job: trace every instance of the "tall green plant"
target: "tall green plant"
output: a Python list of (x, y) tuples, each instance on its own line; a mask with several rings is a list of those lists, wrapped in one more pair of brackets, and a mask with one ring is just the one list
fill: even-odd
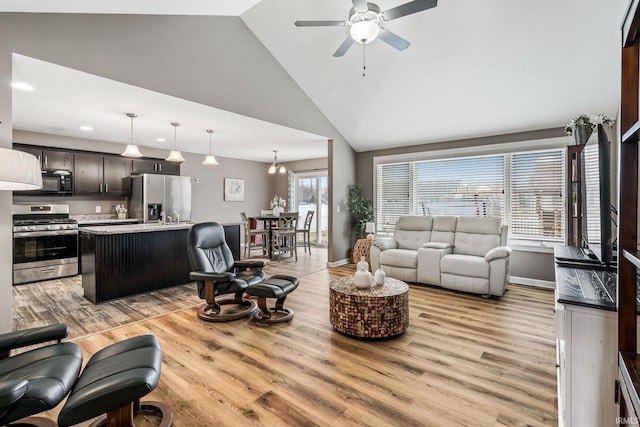
[(373, 222), (374, 219), (372, 202), (361, 195), (361, 185), (357, 183), (349, 186), (349, 209), (351, 216), (351, 229), (356, 239), (363, 238), (365, 235), (366, 222)]

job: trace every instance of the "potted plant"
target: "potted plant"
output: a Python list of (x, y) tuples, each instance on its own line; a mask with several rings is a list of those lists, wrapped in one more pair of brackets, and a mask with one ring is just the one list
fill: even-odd
[(584, 114), (581, 114), (571, 120), (565, 127), (565, 132), (569, 135), (573, 135), (577, 145), (582, 145), (586, 143), (589, 137), (598, 124), (606, 125), (610, 127), (614, 126), (614, 120), (611, 118), (603, 114), (588, 116)]
[(361, 185), (357, 183), (349, 186), (349, 209), (351, 216), (351, 226), (352, 232), (356, 239), (363, 238), (365, 234), (366, 222), (373, 222), (374, 217), (373, 214), (373, 207), (372, 202), (361, 194)]

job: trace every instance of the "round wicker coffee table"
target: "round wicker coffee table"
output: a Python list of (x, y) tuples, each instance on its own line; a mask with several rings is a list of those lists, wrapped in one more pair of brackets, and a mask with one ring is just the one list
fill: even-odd
[(409, 287), (405, 282), (392, 278), (387, 278), (382, 286), (373, 286), (367, 289), (358, 289), (353, 284), (353, 278), (350, 276), (337, 279), (330, 282), (330, 323), (338, 331), (347, 335), (364, 338), (383, 338), (395, 336), (403, 333), (409, 325), (408, 293)]

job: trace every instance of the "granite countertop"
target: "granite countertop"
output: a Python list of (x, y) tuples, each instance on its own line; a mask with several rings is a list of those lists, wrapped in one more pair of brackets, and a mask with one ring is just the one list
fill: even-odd
[(570, 304), (611, 311), (616, 311), (616, 273), (603, 270), (597, 270), (581, 268), (573, 268), (556, 266), (556, 280), (558, 303)]
[[(168, 224), (154, 223), (140, 223), (132, 224), (93, 226), (86, 226), (79, 228), (79, 231), (94, 234), (104, 235), (113, 234), (120, 234), (146, 232), (152, 232), (173, 230), (188, 229), (192, 227), (195, 223), (193, 222), (183, 222), (179, 223)], [(241, 223), (234, 222), (220, 222), (222, 226), (239, 225)]]
[(84, 232), (92, 234), (106, 235), (113, 234), (121, 234), (145, 232), (153, 232), (184, 229), (189, 229), (194, 223), (188, 223), (170, 224), (153, 223), (141, 224), (106, 225), (104, 226), (93, 226), (83, 227), (79, 229), (80, 232)]
[(110, 219), (87, 219), (77, 220), (80, 226), (88, 224), (124, 224), (137, 223), (140, 221), (134, 218), (124, 219), (118, 219), (112, 218)]

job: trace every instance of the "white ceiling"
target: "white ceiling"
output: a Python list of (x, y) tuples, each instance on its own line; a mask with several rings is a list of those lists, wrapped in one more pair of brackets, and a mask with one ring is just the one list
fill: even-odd
[[(349, 0), (318, 1), (308, 0), (216, 1), (167, 2), (95, 1), (0, 0), (0, 11), (121, 13), (232, 14), (233, 9), (356, 151), (559, 127), (577, 115), (602, 113), (616, 117), (619, 102), (620, 48), (619, 28), (628, 0), (540, 0), (527, 2), (508, 0), (441, 0), (436, 8), (385, 23), (385, 27), (412, 43), (406, 51), (398, 52), (378, 39), (366, 47), (366, 77), (362, 76), (362, 46), (355, 44), (341, 59), (331, 56), (347, 35), (348, 29), (343, 27), (299, 28), (292, 24), (298, 20), (346, 20), (353, 3)], [(145, 111), (147, 104), (141, 104), (135, 132), (143, 137), (145, 116), (170, 129), (168, 122), (184, 119)], [(128, 124), (123, 112), (114, 105), (109, 111), (112, 127), (119, 129), (117, 141), (127, 142)], [(196, 134), (188, 135), (185, 117), (185, 129), (178, 128), (178, 141), (192, 142), (200, 132), (203, 144), (209, 145), (204, 129), (221, 125), (198, 122)], [(377, 0), (383, 11), (407, 1), (402, 0)], [(291, 138), (319, 138), (308, 134), (301, 135), (295, 131)], [(85, 3), (92, 3), (96, 10), (83, 10)], [(97, 115), (104, 108), (96, 104)]]
[[(13, 125), (15, 129), (128, 144), (131, 140), (131, 120), (125, 113), (133, 113), (138, 116), (134, 121), (134, 143), (142, 147), (151, 147), (170, 150), (176, 145), (179, 150), (196, 153), (209, 153), (209, 135), (207, 129), (214, 130), (211, 140), (212, 153), (218, 156), (268, 162), (273, 161), (273, 150), (277, 148), (279, 161), (286, 161), (327, 157), (327, 138), (203, 105), (24, 56), (13, 54), (13, 81), (25, 82), (36, 88), (32, 91), (13, 89)], [(84, 125), (92, 127), (94, 131), (86, 132), (79, 128)], [(181, 123), (174, 132), (173, 122)], [(159, 142), (156, 138), (164, 138), (165, 142)], [(256, 144), (264, 148), (256, 151)]]

